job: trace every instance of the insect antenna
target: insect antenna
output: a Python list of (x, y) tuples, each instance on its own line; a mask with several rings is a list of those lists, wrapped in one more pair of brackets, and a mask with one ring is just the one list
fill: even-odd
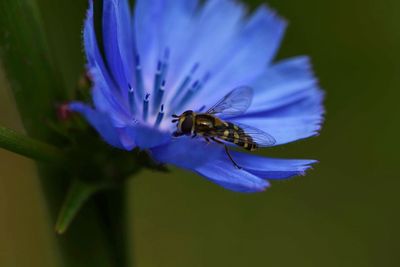
[(175, 114), (173, 114), (172, 116), (174, 119), (170, 122), (174, 123), (178, 121), (179, 119), (178, 120), (179, 116)]

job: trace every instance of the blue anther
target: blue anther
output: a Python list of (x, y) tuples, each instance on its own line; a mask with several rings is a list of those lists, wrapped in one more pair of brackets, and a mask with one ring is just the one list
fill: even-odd
[(153, 107), (154, 113), (159, 109), (161, 102), (162, 101), (165, 90), (165, 80), (163, 80), (153, 99)]
[(201, 86), (200, 82), (198, 80), (194, 82), (191, 88), (187, 91), (186, 91), (185, 95), (181, 98), (179, 102), (178, 107), (181, 107), (185, 105), (193, 96)]
[(184, 80), (179, 86), (177, 90), (177, 92), (176, 97), (177, 97), (183, 93), (184, 89), (186, 89), (188, 86), (191, 80), (191, 76), (189, 75), (187, 76), (186, 76)]
[(170, 52), (169, 48), (166, 48), (164, 52), (164, 56), (161, 68), (161, 79), (162, 81), (165, 80), (168, 68), (168, 62), (170, 54)]
[(161, 105), (161, 108), (158, 114), (155, 122), (155, 126), (158, 127), (160, 124), (163, 118), (164, 114), (164, 105)]
[(161, 71), (161, 79), (162, 81), (166, 79), (166, 77), (168, 69), (168, 64), (166, 61), (162, 64)]
[(136, 55), (136, 66), (135, 70), (136, 82), (136, 91), (139, 98), (139, 99), (143, 97), (144, 89), (142, 73), (142, 69), (140, 63), (140, 59), (139, 55)]
[(129, 103), (129, 107), (132, 114), (136, 113), (135, 112), (135, 98), (134, 89), (130, 86), (132, 85), (128, 84), (129, 90), (128, 95)]
[(157, 95), (156, 94), (160, 87), (162, 79), (162, 75), (161, 68), (162, 70), (162, 65), (161, 61), (158, 61), (157, 66), (157, 68), (154, 79), (153, 94), (153, 95)]
[(178, 87), (176, 94), (175, 99), (177, 99), (183, 94), (185, 90), (188, 86), (192, 79), (192, 75), (195, 73), (199, 66), (199, 63), (197, 63), (193, 65), (192, 69), (191, 69), (189, 74), (185, 77), (183, 81)]
[(187, 103), (196, 93), (200, 91), (200, 90), (204, 84), (208, 79), (210, 75), (207, 73), (204, 77), (202, 82), (201, 82), (198, 80), (197, 80), (193, 83), (191, 87), (180, 100), (178, 107), (181, 107), (187, 104)]
[(150, 94), (146, 94), (146, 95), (143, 101), (143, 120), (146, 121), (148, 116), (149, 106), (149, 98)]
[(200, 90), (209, 77), (210, 76), (208, 72), (204, 77), (202, 82), (201, 82), (198, 80), (195, 81), (191, 87), (185, 94), (181, 99), (179, 103), (178, 107), (180, 107), (186, 104), (192, 97), (196, 93)]
[(192, 74), (198, 69), (199, 65), (199, 63), (195, 63), (190, 72)]
[(196, 90), (198, 87), (200, 83), (199, 80), (196, 80), (193, 84), (191, 90)]
[(164, 61), (168, 61), (170, 55), (170, 51), (168, 47), (167, 47), (164, 52)]
[(199, 81), (195, 81), (190, 89), (186, 91), (186, 92), (182, 98), (180, 100), (178, 105), (178, 109), (179, 109), (185, 105), (186, 105), (188, 101), (192, 98), (194, 94), (197, 90), (196, 89), (199, 85)]
[(202, 107), (201, 105), (201, 108), (197, 111), (200, 113), (204, 111), (206, 107), (204, 104)]

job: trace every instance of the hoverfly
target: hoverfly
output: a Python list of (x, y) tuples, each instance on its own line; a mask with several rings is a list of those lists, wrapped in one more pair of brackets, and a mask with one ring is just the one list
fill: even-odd
[(177, 122), (177, 129), (173, 134), (174, 138), (184, 135), (195, 137), (200, 136), (204, 138), (208, 143), (211, 141), (224, 145), (226, 153), (229, 158), (235, 166), (240, 169), (240, 167), (234, 160), (229, 152), (227, 144), (234, 144), (247, 150), (253, 151), (260, 147), (265, 147), (272, 146), (276, 141), (272, 136), (258, 129), (245, 125), (237, 123), (232, 123), (219, 118), (219, 116), (236, 116), (244, 113), (251, 104), (253, 96), (253, 90), (249, 87), (243, 86), (235, 89), (230, 92), (204, 113), (188, 110), (179, 115), (172, 115), (173, 119), (173, 123)]

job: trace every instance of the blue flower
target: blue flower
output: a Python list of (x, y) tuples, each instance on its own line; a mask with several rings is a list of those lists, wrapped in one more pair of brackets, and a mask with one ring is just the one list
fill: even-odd
[(171, 115), (211, 106), (234, 88), (244, 85), (253, 88), (254, 98), (246, 113), (225, 119), (231, 122), (245, 124), (271, 134), (276, 140), (275, 146), (316, 135), (323, 120), (323, 94), (312, 72), (309, 59), (304, 56), (273, 62), (286, 28), (286, 22), (267, 6), (262, 6), (249, 16), (244, 6), (232, 0), (210, 0), (203, 4), (196, 0), (138, 0), (132, 15), (127, 0), (103, 0), (102, 26), (103, 50), (99, 46), (94, 27), (93, 4), (91, 0), (84, 28), (84, 44), (87, 60), (87, 67), (94, 82), (92, 91), (93, 107), (79, 102), (70, 103), (71, 109), (82, 114), (108, 144), (129, 151), (136, 147), (147, 150), (157, 162), (175, 165), (194, 172), (228, 189), (243, 192), (260, 192), (269, 186), (267, 179), (281, 179), (303, 174), (316, 160), (276, 159), (268, 158), (242, 152), (231, 152), (233, 158), (243, 169), (236, 168), (226, 154), (222, 145), (215, 143), (207, 144), (202, 138), (180, 137), (175, 139), (172, 135), (177, 126), (171, 122)]

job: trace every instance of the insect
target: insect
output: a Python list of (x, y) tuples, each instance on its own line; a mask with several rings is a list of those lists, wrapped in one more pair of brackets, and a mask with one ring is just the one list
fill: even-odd
[(232, 90), (204, 113), (188, 110), (179, 115), (172, 115), (173, 118), (172, 123), (177, 123), (177, 130), (172, 134), (175, 138), (183, 135), (195, 137), (198, 136), (203, 137), (208, 143), (211, 141), (224, 145), (226, 154), (237, 169), (242, 169), (234, 160), (229, 152), (228, 145), (234, 144), (247, 150), (253, 151), (260, 147), (265, 147), (272, 146), (276, 141), (272, 136), (258, 129), (245, 125), (237, 123), (232, 123), (219, 118), (225, 116), (236, 116), (244, 113), (251, 104), (253, 96), (253, 90), (249, 87), (243, 86)]

